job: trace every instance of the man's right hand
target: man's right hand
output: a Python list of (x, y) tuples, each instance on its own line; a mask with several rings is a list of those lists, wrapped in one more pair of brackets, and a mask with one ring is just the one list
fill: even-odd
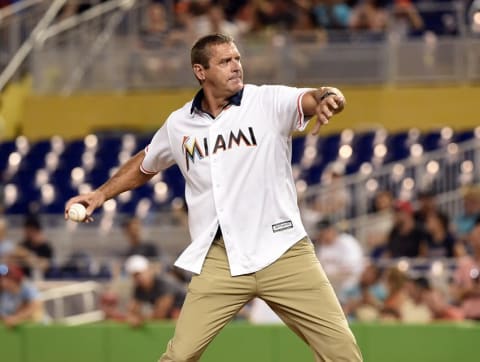
[(79, 195), (72, 198), (66, 203), (65, 210), (65, 219), (68, 220), (68, 212), (70, 207), (75, 203), (79, 203), (83, 204), (86, 208), (87, 216), (83, 222), (87, 223), (93, 221), (92, 215), (95, 209), (96, 209), (104, 204), (106, 198), (104, 194), (99, 190), (94, 191), (83, 195)]

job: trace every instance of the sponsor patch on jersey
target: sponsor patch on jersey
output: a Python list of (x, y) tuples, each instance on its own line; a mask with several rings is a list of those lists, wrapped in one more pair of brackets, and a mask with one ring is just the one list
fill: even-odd
[(287, 220), (289, 221), (285, 221), (275, 224), (272, 225), (272, 229), (274, 233), (282, 231), (293, 228), (293, 224), (291, 220)]

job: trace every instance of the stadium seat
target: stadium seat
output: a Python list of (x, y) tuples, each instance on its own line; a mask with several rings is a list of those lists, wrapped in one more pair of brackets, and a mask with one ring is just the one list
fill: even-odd
[[(123, 150), (129, 155), (144, 149), (154, 134), (133, 135), (129, 142), (125, 142), (125, 134), (116, 132), (112, 134), (105, 133), (89, 138), (74, 140), (66, 143), (64, 152), (53, 152), (51, 140), (44, 140), (33, 143), (23, 157), (17, 170), (7, 176), (2, 174), (3, 182), (15, 185), (18, 190), (18, 197), (15, 203), (6, 207), (6, 213), (25, 213), (33, 202), (40, 211), (47, 213), (63, 213), (64, 205), (67, 200), (79, 192), (79, 187), (83, 184), (94, 188), (100, 186), (120, 164), (119, 155)], [(340, 160), (345, 163), (345, 174), (357, 173), (363, 164), (376, 162), (377, 166), (391, 162), (396, 162), (409, 158), (412, 145), (418, 143), (423, 147), (423, 152), (433, 151), (445, 146), (452, 142), (461, 142), (475, 138), (475, 130), (465, 130), (452, 133), (451, 138), (442, 136), (442, 130), (434, 130), (423, 134), (416, 130), (388, 134), (384, 140), (377, 137), (377, 131), (365, 131), (349, 134), (347, 138), (338, 133), (313, 139), (301, 136), (295, 137), (292, 141), (292, 163), (297, 166), (296, 178), (303, 180), (309, 185), (317, 184), (321, 181), (323, 173), (332, 162)], [(144, 198), (152, 200), (152, 209), (159, 210), (169, 208), (173, 198), (184, 198), (185, 182), (178, 167), (174, 166), (162, 172), (161, 179), (166, 185), (156, 188), (152, 182), (131, 192), (130, 198), (118, 199), (117, 212), (133, 214), (139, 201)], [(401, 189), (404, 178), (429, 177), (428, 183), (433, 187), (440, 187), (443, 181), (430, 172), (425, 166), (418, 175), (406, 173), (394, 179), (377, 179), (379, 189), (391, 189), (396, 195)], [(469, 159), (475, 164), (472, 157), (460, 160), (454, 155), (437, 161), (442, 174), (455, 175), (450, 177), (459, 177), (459, 162)], [(14, 141), (0, 143), (0, 166), (6, 171), (10, 154), (16, 151), (17, 147)], [(53, 186), (54, 200), (42, 201), (41, 186), (38, 181), (39, 169), (44, 180)], [(382, 158), (375, 158), (375, 148), (385, 140), (386, 155)], [(58, 155), (59, 162), (49, 169), (45, 159), (52, 154)], [(351, 155), (339, 155), (341, 145), (349, 145), (353, 148)], [(76, 182), (72, 182), (72, 172), (77, 167), (80, 175)], [(310, 160), (306, 160), (306, 147), (314, 147)], [(89, 165), (85, 165), (85, 153), (90, 153)], [(457, 181), (460, 186), (462, 180)]]
[(16, 150), (16, 146), (14, 141), (6, 141), (8, 142), (4, 142), (0, 143), (0, 170), (5, 170), (8, 165), (8, 161), (10, 154)]

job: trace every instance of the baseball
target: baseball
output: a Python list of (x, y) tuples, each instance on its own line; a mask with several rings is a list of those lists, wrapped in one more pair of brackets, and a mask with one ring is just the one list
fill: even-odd
[(77, 222), (81, 222), (84, 221), (87, 215), (85, 206), (79, 203), (75, 203), (69, 208), (68, 213), (68, 218), (73, 221)]

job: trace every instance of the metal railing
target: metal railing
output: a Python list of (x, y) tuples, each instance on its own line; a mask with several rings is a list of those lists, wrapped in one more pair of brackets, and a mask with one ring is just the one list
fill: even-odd
[[(358, 173), (338, 178), (328, 176), (330, 171), (324, 171), (323, 182), (307, 188), (302, 180), (297, 181), (300, 190), (301, 208), (314, 214), (313, 221), (326, 216), (341, 223), (344, 228), (361, 239), (370, 226), (375, 215), (371, 210), (374, 198), (378, 191), (389, 190), (395, 198), (416, 201), (418, 191), (427, 190), (434, 190), (438, 206), (451, 217), (459, 216), (463, 210), (463, 196), (461, 191), (464, 186), (480, 183), (480, 133), (477, 129), (477, 137), (469, 141), (459, 143), (447, 142), (440, 149), (430, 152), (424, 152), (421, 145), (414, 142), (408, 146), (410, 156), (406, 159), (382, 165), (381, 158), (362, 164)], [(334, 163), (349, 162), (340, 158)], [(380, 166), (375, 166), (375, 162), (379, 162)], [(364, 245), (366, 240), (360, 240)]]
[[(68, 5), (66, 0), (45, 1), (37, 0), (29, 0), (21, 3), (12, 5), (0, 11), (0, 38), (2, 46), (0, 50), (0, 90), (1, 91), (16, 74), (21, 73), (22, 65), (29, 55), (33, 47), (41, 48), (46, 39), (78, 26), (85, 19), (96, 19), (108, 12), (118, 10), (125, 13), (135, 4), (137, 0), (111, 0), (105, 3), (95, 0), (89, 0), (91, 8), (84, 13), (68, 13)], [(106, 42), (105, 33), (95, 34), (96, 38)], [(64, 10), (66, 15), (58, 18), (59, 13)], [(60, 22), (51, 27), (49, 27), (58, 20)]]
[[(100, 321), (104, 319), (104, 313), (98, 307), (99, 294), (103, 289), (102, 285), (93, 281), (85, 281), (81, 282), (66, 282), (61, 285), (55, 285), (51, 286), (44, 282), (40, 284), (41, 290), (41, 299), (48, 312), (53, 322), (69, 325), (76, 325), (90, 323)], [(75, 298), (76, 296), (78, 304), (75, 311), (68, 311), (68, 305), (72, 304), (71, 298)]]
[[(389, 29), (381, 35), (354, 31), (326, 31), (327, 42), (321, 37), (299, 37), (292, 33), (280, 32), (257, 33), (237, 39), (244, 57), (246, 81), (259, 83), (316, 84), (320, 83), (399, 84), (410, 82), (433, 84), (440, 82), (461, 83), (477, 82), (480, 78), (480, 39), (469, 31), (467, 11), (461, 2), (418, 4), (419, 12), (426, 17), (435, 13), (442, 24), (438, 35), (427, 31), (423, 36), (409, 37), (397, 20), (392, 19)], [(195, 86), (195, 80), (189, 71), (190, 67), (188, 55), (193, 35), (186, 31), (182, 39), (162, 41), (163, 33), (157, 39), (144, 28), (150, 0), (112, 0), (98, 4), (87, 11), (53, 24), (37, 35), (29, 68), (33, 76), (35, 91), (39, 93), (69, 93), (85, 90), (119, 90)], [(3, 26), (14, 37), (21, 33), (15, 27), (0, 24), (0, 34)], [(170, 27), (173, 14), (171, 3), (167, 1), (167, 16)], [(12, 50), (5, 52), (0, 51), (0, 58), (10, 59), (12, 55)], [(18, 49), (18, 39), (14, 45), (9, 48)], [(155, 39), (154, 46), (150, 41), (151, 35)]]
[(28, 37), (22, 44), (10, 60), (5, 68), (0, 74), (0, 92), (15, 74), (31, 51), (40, 34), (53, 22), (58, 13), (66, 2), (66, 0), (54, 0), (49, 6), (47, 10), (40, 19), (31, 32)]
[(12, 4), (4, 8), (0, 9), (0, 74), (4, 69), (27, 38), (46, 11), (48, 1), (44, 0), (26, 0)]

